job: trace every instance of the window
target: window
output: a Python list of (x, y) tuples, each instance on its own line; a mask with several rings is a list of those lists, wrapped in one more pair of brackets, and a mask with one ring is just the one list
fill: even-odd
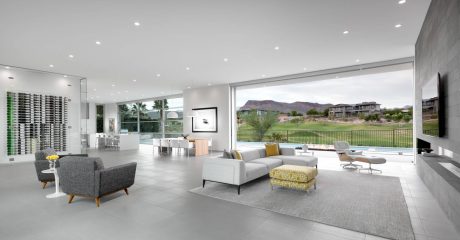
[(177, 137), (181, 135), (183, 131), (183, 98), (172, 98), (170, 99), (162, 99), (125, 104), (120, 105), (118, 106), (121, 129), (126, 129), (130, 132), (140, 132), (141, 143), (143, 142), (148, 143), (152, 138), (173, 137)]
[(104, 106), (102, 105), (97, 105), (96, 108), (96, 132), (99, 133), (103, 133), (104, 131)]

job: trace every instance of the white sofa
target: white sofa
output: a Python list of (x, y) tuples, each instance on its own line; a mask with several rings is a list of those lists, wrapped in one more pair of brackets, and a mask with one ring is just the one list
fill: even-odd
[(234, 185), (238, 187), (238, 194), (240, 194), (240, 186), (248, 182), (268, 174), (271, 169), (283, 165), (293, 165), (317, 167), (318, 158), (314, 156), (295, 156), (295, 149), (289, 148), (280, 148), (280, 155), (267, 157), (266, 158), (265, 149), (261, 149), (242, 151), (241, 153), (243, 160), (222, 158), (208, 158), (204, 160), (202, 172), (203, 188), (205, 185), (206, 181), (209, 181)]

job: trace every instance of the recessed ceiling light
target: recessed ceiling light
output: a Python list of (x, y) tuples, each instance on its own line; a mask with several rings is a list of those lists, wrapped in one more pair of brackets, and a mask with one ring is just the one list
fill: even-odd
[(118, 91), (117, 94), (121, 94), (122, 93)]
[(406, 0), (401, 0), (397, 3), (400, 4), (405, 4), (406, 2)]
[(192, 86), (187, 86), (188, 89), (192, 88), (190, 87)]
[(189, 67), (184, 68), (188, 71), (189, 69), (190, 71), (190, 67)]
[(96, 91), (98, 89), (93, 89), (93, 91)]
[(66, 78), (69, 76), (65, 75), (62, 77)]
[(134, 22), (135, 27), (136, 26), (140, 26), (140, 23), (138, 22)]
[(160, 74), (156, 74), (156, 77), (160, 77), (161, 75)]
[(70, 58), (74, 58), (74, 55), (70, 54), (69, 55), (68, 57)]
[(262, 74), (261, 77), (266, 77), (266, 75), (264, 74)]
[(101, 45), (101, 42), (99, 41), (94, 42), (98, 45)]
[(228, 62), (229, 59), (228, 58), (224, 58), (223, 60), (224, 62)]
[(110, 86), (114, 87), (117, 85), (113, 84)]
[(360, 61), (360, 59), (356, 59), (356, 62), (359, 63)]
[(338, 76), (334, 77), (337, 79), (340, 77)]
[(213, 84), (209, 83), (206, 85), (210, 86)]
[(396, 23), (395, 28), (401, 28), (402, 26), (402, 24), (397, 24)]
[(53, 68), (55, 66), (52, 64), (50, 64), (49, 67)]
[(306, 69), (308, 68), (303, 68), (304, 71), (308, 70)]
[(92, 99), (94, 99), (94, 97), (89, 97)]
[(131, 80), (134, 82), (137, 82), (137, 80), (135, 79)]
[(274, 49), (275, 50), (279, 50), (281, 48), (279, 46), (275, 46)]
[(349, 32), (350, 31), (346, 30), (342, 33), (345, 35), (349, 34)]
[(129, 91), (127, 90), (123, 91), (127, 93)]
[(10, 69), (10, 67), (9, 66), (5, 66), (6, 69)]

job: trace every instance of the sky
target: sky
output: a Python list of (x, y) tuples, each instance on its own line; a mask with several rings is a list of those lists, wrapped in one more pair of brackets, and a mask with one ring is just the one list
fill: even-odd
[(380, 103), (382, 108), (389, 108), (402, 107), (413, 104), (413, 70), (403, 70), (399, 71), (382, 73), (334, 79), (285, 85), (261, 87), (248, 89), (237, 89), (236, 105), (238, 108), (242, 106), (249, 100), (271, 100), (290, 103), (298, 101), (309, 102), (339, 104), (341, 103), (350, 104), (373, 101)]

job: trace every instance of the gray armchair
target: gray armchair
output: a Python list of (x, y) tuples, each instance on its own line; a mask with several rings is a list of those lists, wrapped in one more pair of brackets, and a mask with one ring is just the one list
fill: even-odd
[[(46, 158), (47, 156), (52, 155), (57, 155), (57, 154), (54, 149), (50, 148), (46, 148), (46, 149), (38, 151), (35, 154), (35, 161), (34, 163), (38, 180), (42, 183), (42, 188), (45, 188), (48, 182), (53, 182), (55, 181), (54, 174), (41, 173), (44, 169), (45, 170), (49, 169), (49, 162)], [(85, 154), (73, 154), (69, 155), (59, 155), (60, 158), (67, 156), (77, 156), (86, 157), (89, 155)], [(57, 168), (60, 166), (59, 161), (60, 160), (56, 160), (55, 167)]]
[[(54, 174), (52, 174), (42, 173), (43, 170), (49, 169), (49, 161), (45, 159), (47, 156), (56, 154), (56, 153), (53, 149), (49, 148), (42, 150), (36, 152), (35, 155), (35, 162), (34, 162), (38, 180), (42, 183), (42, 188), (45, 188), (48, 182), (53, 182), (55, 181)], [(59, 161), (56, 161), (56, 167), (59, 167)]]
[(81, 196), (95, 198), (97, 207), (99, 207), (101, 197), (118, 191), (123, 189), (127, 195), (128, 193), (128, 188), (134, 184), (135, 175), (137, 163), (134, 162), (109, 168), (104, 168), (101, 158), (93, 158), (73, 156), (70, 156), (60, 159), (60, 167), (58, 170), (61, 186), (64, 193), (69, 195), (69, 205), (75, 196)]

